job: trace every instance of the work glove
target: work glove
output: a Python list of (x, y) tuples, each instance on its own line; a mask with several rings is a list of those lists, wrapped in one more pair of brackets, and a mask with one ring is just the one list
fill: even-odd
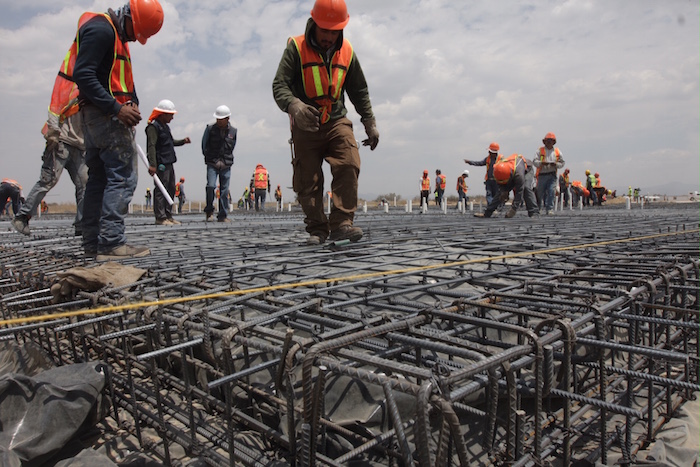
[(318, 109), (301, 101), (300, 99), (294, 98), (288, 106), (287, 111), (292, 117), (294, 124), (300, 129), (304, 131), (315, 132), (319, 130), (320, 126), (319, 117), (321, 113)]
[(60, 132), (50, 127), (49, 127), (45, 136), (47, 149), (51, 150), (55, 149), (59, 142), (59, 138)]
[(369, 146), (371, 150), (374, 150), (378, 144), (379, 138), (379, 133), (376, 127), (376, 120), (373, 118), (363, 121), (363, 122), (368, 139), (363, 140), (363, 146)]
[(70, 300), (80, 291), (86, 291), (91, 292), (96, 291), (106, 286), (117, 287), (122, 287), (133, 283), (139, 280), (146, 272), (146, 270), (124, 265), (114, 262), (107, 262), (95, 267), (76, 267), (57, 274), (59, 281), (53, 284), (50, 290), (53, 296), (53, 302), (58, 303)]
[(511, 218), (515, 216), (516, 212), (517, 211), (511, 208), (505, 215), (505, 218)]

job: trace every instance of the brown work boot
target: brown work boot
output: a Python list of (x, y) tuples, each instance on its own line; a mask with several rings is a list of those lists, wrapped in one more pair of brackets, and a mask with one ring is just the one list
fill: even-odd
[(361, 228), (350, 225), (344, 225), (333, 231), (332, 230), (329, 237), (329, 241), (349, 240), (352, 242), (356, 242), (360, 240), (363, 236), (363, 232)]
[(170, 224), (176, 225), (180, 225), (181, 223), (181, 222), (173, 218), (169, 218), (168, 220), (172, 223)]
[(306, 241), (306, 245), (313, 246), (319, 245), (325, 243), (325, 237), (320, 235), (315, 234), (311, 234), (307, 239)]
[(156, 225), (174, 225), (174, 221), (173, 223), (170, 219), (165, 218), (167, 219), (157, 219), (155, 222)]
[(145, 256), (150, 255), (150, 250), (146, 247), (134, 246), (123, 244), (101, 253), (97, 253), (97, 260), (100, 261), (114, 260)]

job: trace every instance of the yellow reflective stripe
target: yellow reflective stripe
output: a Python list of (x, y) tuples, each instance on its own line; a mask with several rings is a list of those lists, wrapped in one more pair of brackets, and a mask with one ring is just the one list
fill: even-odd
[(344, 70), (340, 69), (338, 69), (337, 79), (335, 80), (336, 86), (335, 93), (332, 97), (336, 100), (338, 100), (341, 92), (342, 86), (339, 85), (343, 82), (343, 80)]
[(312, 71), (314, 82), (316, 94), (316, 96), (323, 96), (325, 93), (323, 89), (322, 84), (320, 73), (320, 67), (318, 66), (313, 66)]
[(125, 80), (125, 62), (124, 60), (120, 60), (119, 80), (122, 92), (128, 92), (127, 86)]
[(64, 74), (66, 74), (68, 67), (71, 55), (71, 47), (67, 52), (62, 65), (61, 70)]

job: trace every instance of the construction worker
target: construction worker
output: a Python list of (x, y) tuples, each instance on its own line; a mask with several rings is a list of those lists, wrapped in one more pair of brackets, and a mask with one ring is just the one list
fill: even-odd
[(559, 182), (559, 190), (563, 197), (563, 205), (569, 205), (570, 197), (570, 184), (569, 175), (570, 171), (567, 167), (559, 177), (558, 184)]
[(425, 205), (427, 209), (429, 203), (430, 187), (430, 182), (429, 173), (427, 169), (423, 171), (423, 175), (420, 181), (420, 190), (421, 206)]
[(466, 207), (466, 203), (470, 200), (467, 195), (468, 187), (466, 183), (466, 179), (469, 175), (469, 170), (464, 170), (462, 174), (458, 177), (457, 184), (456, 188), (458, 193), (458, 207), (461, 201), (463, 207)]
[(499, 193), (499, 187), (493, 177), (493, 167), (497, 161), (504, 157), (498, 153), (500, 146), (497, 142), (493, 142), (489, 145), (487, 157), (482, 160), (475, 161), (464, 159), (464, 163), (474, 166), (486, 166), (486, 172), (484, 180), (487, 204), (491, 202), (494, 197)]
[[(273, 95), (280, 109), (289, 114), (294, 148), (293, 185), (305, 215), (306, 230), (309, 234), (308, 244), (321, 244), (328, 238), (332, 241), (348, 239), (353, 242), (360, 240), (364, 232), (352, 224), (358, 201), (358, 179), (360, 168), (360, 158), (351, 122), (346, 116), (347, 110), (344, 103), (345, 93), (353, 104), (363, 123), (368, 137), (362, 143), (373, 151), (378, 144), (379, 136), (363, 71), (352, 46), (343, 36), (343, 31), (349, 20), (345, 0), (316, 0), (304, 34), (289, 39), (273, 82)], [(322, 166), (324, 159), (330, 164), (333, 177), (331, 184), (333, 203), (329, 218), (324, 212), (323, 205), (324, 180)]]
[[(169, 125), (177, 112), (172, 101), (164, 99), (154, 108), (148, 120), (148, 124), (145, 130), (147, 137), (147, 156), (149, 164), (148, 172), (152, 176), (156, 174), (172, 199), (176, 192), (175, 172), (173, 165), (177, 160), (175, 148), (191, 142), (189, 137), (176, 140), (172, 136)], [(172, 205), (167, 202), (164, 195), (157, 187), (154, 191), (154, 212), (156, 225), (175, 225), (181, 223), (173, 218)]]
[(275, 192), (275, 197), (277, 205), (279, 210), (282, 210), (282, 194), (280, 185), (277, 185)]
[(436, 198), (436, 205), (441, 207), (444, 194), (446, 187), (446, 175), (442, 174), (440, 169), (436, 169), (436, 186), (435, 190)]
[(217, 218), (218, 222), (230, 222), (227, 216), (229, 188), (231, 168), (234, 162), (233, 152), (237, 139), (237, 129), (230, 124), (231, 111), (227, 105), (221, 105), (215, 109), (214, 116), (217, 122), (207, 125), (202, 140), (202, 151), (207, 169), (206, 200), (205, 214), (207, 222), (213, 221), (215, 191), (217, 187), (217, 177), (221, 191), (218, 199), (218, 211)]
[(12, 221), (13, 228), (25, 235), (30, 235), (29, 220), (36, 211), (37, 206), (41, 206), (47, 193), (57, 184), (65, 167), (68, 172), (75, 187), (76, 213), (73, 225), (76, 236), (82, 235), (83, 202), (88, 176), (88, 168), (85, 161), (85, 144), (79, 110), (78, 99), (79, 90), (74, 81), (64, 78), (73, 76), (75, 60), (63, 60), (55, 80), (48, 112), (48, 118), (42, 129), (42, 133), (46, 141), (42, 159), (42, 165), (39, 179), (31, 189), (19, 212)]
[(590, 194), (589, 190), (588, 190), (583, 186), (582, 182), (577, 180), (578, 181), (573, 181), (571, 185), (572, 205), (576, 207), (579, 203), (579, 200), (585, 200)]
[(78, 86), (86, 149), (86, 162), (89, 171), (85, 194), (83, 217), (83, 245), (86, 256), (97, 255), (97, 260), (106, 260), (149, 255), (150, 251), (147, 247), (127, 245), (126, 240), (124, 219), (137, 184), (137, 152), (132, 129), (142, 120), (134, 86), (128, 42), (138, 40), (142, 45), (162, 27), (164, 15), (158, 0), (132, 0), (116, 11), (110, 10), (105, 14), (85, 13), (81, 16), (75, 41), (66, 59), (71, 60), (76, 56), (73, 78)]
[(553, 212), (556, 194), (557, 176), (557, 170), (563, 167), (565, 163), (560, 149), (553, 146), (556, 144), (556, 137), (554, 133), (548, 132), (542, 140), (544, 146), (540, 147), (533, 160), (533, 164), (537, 169), (536, 173), (538, 200), (544, 207), (547, 215), (551, 215)]
[(250, 211), (251, 207), (251, 201), (250, 190), (248, 186), (246, 186), (242, 195), (242, 199), (244, 200), (245, 209)]
[(146, 208), (147, 208), (151, 207), (152, 203), (152, 194), (149, 187), (148, 189), (147, 187), (145, 194), (145, 202)]
[(176, 183), (175, 191), (175, 195), (178, 199), (178, 213), (182, 213), (182, 209), (184, 204), (187, 200), (184, 188), (185, 178), (181, 177), (178, 183)]
[(627, 195), (630, 200), (632, 200), (633, 195), (633, 191), (631, 186), (628, 186), (628, 195)]
[(506, 218), (512, 218), (525, 201), (529, 217), (537, 216), (539, 213), (535, 196), (532, 188), (534, 176), (532, 165), (522, 155), (516, 154), (512, 155), (496, 163), (493, 172), (494, 178), (499, 185), (499, 194), (493, 198), (491, 202), (487, 206), (484, 213), (476, 213), (474, 217), (491, 217), (493, 213), (504, 201), (508, 199), (510, 191), (514, 191), (514, 199), (510, 209), (505, 215)]
[(269, 173), (265, 167), (261, 164), (257, 164), (257, 165), (251, 179), (251, 183), (255, 191), (255, 210), (258, 211), (260, 210), (264, 211), (264, 209), (266, 194), (270, 193), (271, 186), (269, 177)]
[(13, 212), (15, 218), (20, 211), (20, 200), (22, 187), (18, 182), (12, 179), (4, 178), (0, 184), (0, 200), (3, 200), (3, 211), (5, 210), (6, 200), (10, 200)]
[(597, 204), (596, 194), (594, 189), (596, 186), (596, 181), (595, 177), (590, 170), (586, 169), (585, 173), (586, 177), (586, 188), (590, 194), (584, 198), (584, 205), (589, 206)]

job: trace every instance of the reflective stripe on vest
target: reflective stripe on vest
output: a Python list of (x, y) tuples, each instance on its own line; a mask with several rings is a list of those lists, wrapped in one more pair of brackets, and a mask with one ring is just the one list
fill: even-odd
[[(546, 154), (546, 148), (544, 147), (540, 147), (540, 161), (543, 162)], [(554, 148), (557, 163), (559, 161), (560, 157), (560, 151), (558, 148)], [(538, 177), (540, 172), (541, 167), (537, 167), (537, 171), (536, 172), (535, 177)]]
[(333, 54), (330, 67), (330, 77), (328, 70), (321, 54), (313, 50), (307, 43), (305, 35), (289, 38), (295, 44), (301, 60), (303, 83), (306, 96), (316, 104), (321, 112), (320, 120), (322, 124), (327, 123), (330, 119), (333, 104), (338, 101), (341, 95), (347, 72), (353, 58), (353, 49), (349, 41), (344, 39), (341, 48)]
[[(114, 55), (110, 75), (108, 92), (122, 105), (135, 98), (131, 59), (128, 44), (121, 41), (118, 33), (108, 14), (86, 12), (80, 17), (78, 25), (78, 32), (74, 41), (64, 61), (64, 65), (67, 65), (66, 70), (70, 71), (70, 75), (64, 72), (65, 78), (70, 85), (73, 85), (72, 78), (73, 67), (79, 50), (79, 30), (88, 21), (96, 17), (101, 16), (105, 17), (113, 29), (115, 35), (114, 48)], [(63, 67), (59, 74), (60, 78)]]
[(421, 179), (422, 185), (421, 183), (422, 190), (427, 191), (425, 190), (429, 191), (430, 189), (430, 179), (429, 177), (425, 177)]
[(440, 174), (438, 177), (440, 180), (439, 184), (439, 188), (442, 190), (445, 190), (446, 186), (446, 177), (444, 174)]
[(255, 189), (266, 189), (268, 184), (268, 174), (267, 170), (263, 167), (259, 167), (255, 169), (254, 178), (254, 185)]

